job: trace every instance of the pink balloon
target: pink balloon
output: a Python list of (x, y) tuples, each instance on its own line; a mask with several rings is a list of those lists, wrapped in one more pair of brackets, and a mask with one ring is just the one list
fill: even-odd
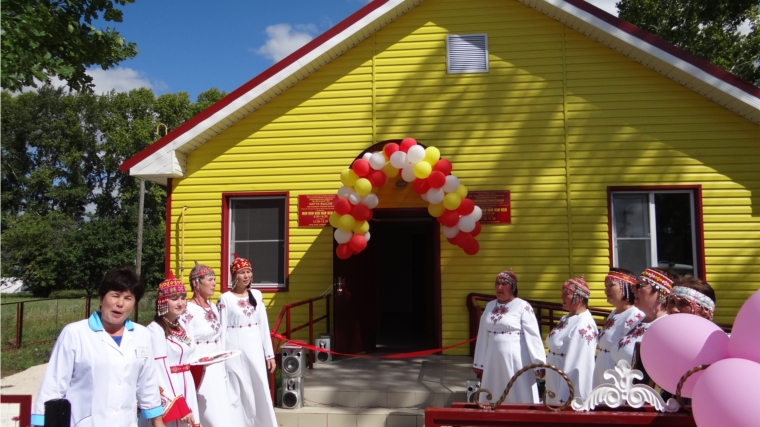
[(756, 387), (760, 379), (760, 364), (749, 360), (734, 358), (729, 358), (715, 363), (703, 371), (694, 388), (692, 403), (692, 410), (696, 424), (700, 427), (756, 427), (760, 418), (760, 388)]
[[(694, 367), (705, 364), (711, 364), (728, 357), (728, 336), (716, 325), (712, 322), (699, 316), (691, 314), (674, 314), (659, 319), (648, 328), (643, 337), (641, 345), (641, 356), (645, 369), (657, 385), (672, 393), (676, 392), (677, 385), (681, 377)], [(694, 386), (702, 372), (690, 376), (682, 389), (682, 395), (689, 398), (692, 394)]]
[(745, 359), (760, 363), (760, 290), (758, 290), (744, 303), (738, 313), (732, 328), (728, 349), (729, 357)]

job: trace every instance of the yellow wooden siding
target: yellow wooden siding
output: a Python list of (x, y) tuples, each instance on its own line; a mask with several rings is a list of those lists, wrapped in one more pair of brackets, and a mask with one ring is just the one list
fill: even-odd
[[(439, 149), (454, 164), (454, 172), (470, 190), (510, 189), (513, 224), (483, 226), (480, 254), (470, 258), (441, 238), (442, 333), (444, 346), (467, 339), (468, 330), (465, 296), (471, 292), (491, 293), (495, 274), (511, 266), (520, 278), (520, 297), (559, 301), (559, 285), (571, 275), (585, 274), (593, 290), (592, 305), (605, 306), (601, 285), (609, 263), (606, 190), (609, 185), (702, 184), (708, 280), (718, 289), (718, 321), (731, 322), (739, 305), (760, 282), (760, 177), (754, 166), (760, 164), (759, 127), (682, 86), (516, 1), (428, 0), (189, 154), (185, 178), (175, 180), (172, 198), (172, 266), (177, 272), (179, 251), (177, 220), (185, 205), (185, 278), (195, 258), (219, 270), (221, 247), (221, 192), (290, 191), (290, 291), (265, 295), (271, 324), (283, 305), (321, 294), (332, 283), (332, 235), (329, 228), (297, 228), (297, 194), (334, 193), (340, 185), (339, 174), (362, 151), (378, 141), (412, 136)], [(446, 74), (446, 34), (488, 33), (490, 72), (483, 74)], [(294, 312), (294, 324), (304, 321), (306, 310)], [(452, 355), (467, 353), (467, 347), (451, 350)], [(321, 316), (323, 304), (316, 305)]]

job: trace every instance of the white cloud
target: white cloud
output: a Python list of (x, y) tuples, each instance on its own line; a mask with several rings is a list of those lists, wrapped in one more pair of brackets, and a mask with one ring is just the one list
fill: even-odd
[(317, 31), (316, 27), (312, 24), (306, 25), (297, 25), (294, 27), (289, 24), (278, 24), (269, 26), (265, 30), (268, 37), (264, 45), (257, 48), (250, 48), (249, 51), (263, 56), (276, 62), (281, 60), (313, 39)]
[[(142, 88), (147, 88), (156, 91), (165, 91), (168, 87), (166, 83), (160, 80), (149, 80), (142, 72), (129, 68), (116, 67), (108, 70), (96, 69), (87, 70), (86, 73), (92, 77), (94, 86), (93, 92), (98, 94), (115, 90), (118, 92), (127, 92), (133, 89)], [(57, 87), (65, 86), (67, 84), (56, 76), (50, 78), (52, 86)], [(35, 91), (37, 88), (27, 86), (22, 89), (21, 92)], [(35, 78), (35, 82), (39, 88), (44, 84)]]
[(751, 24), (751, 20), (747, 19), (738, 27), (738, 31), (743, 35), (747, 35), (752, 31)]
[(618, 11), (615, 5), (619, 0), (586, 0), (586, 2), (592, 4), (597, 7), (615, 16), (618, 16)]

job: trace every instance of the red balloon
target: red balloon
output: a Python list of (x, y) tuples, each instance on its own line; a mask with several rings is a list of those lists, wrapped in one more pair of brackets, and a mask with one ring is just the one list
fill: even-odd
[(474, 239), (470, 233), (466, 233), (460, 231), (455, 238), (456, 241), (458, 246), (464, 249), (468, 247), (474, 240)]
[(343, 243), (345, 244), (339, 244), (336, 249), (336, 254), (340, 259), (344, 260), (349, 258), (352, 254), (351, 248), (350, 248), (348, 243)]
[(464, 248), (464, 252), (468, 255), (473, 255), (477, 254), (480, 248), (479, 249), (479, 244), (477, 240), (473, 239), (469, 246), (468, 246)]
[(370, 215), (370, 210), (367, 206), (360, 203), (360, 204), (353, 206), (351, 214), (355, 219), (357, 221), (364, 221), (368, 219)]
[(427, 193), (427, 191), (431, 188), (429, 183), (427, 179), (419, 179), (419, 178), (414, 180), (413, 185), (413, 189), (416, 193), (421, 195)]
[(367, 219), (368, 220), (372, 218), (373, 216), (373, 211), (371, 208), (369, 211), (369, 215)]
[(353, 171), (360, 177), (366, 177), (370, 173), (371, 169), (369, 162), (363, 159), (357, 159), (353, 162), (352, 167)]
[(445, 174), (440, 171), (433, 171), (427, 179), (429, 183), (431, 188), (440, 189), (445, 183), (446, 178)]
[(402, 141), (399, 148), (401, 152), (407, 153), (409, 149), (413, 146), (418, 144), (414, 138), (406, 138), (402, 140)]
[(456, 211), (448, 210), (447, 208), (441, 216), (439, 216), (440, 222), (444, 225), (448, 227), (452, 227), (458, 224), (460, 216)]
[(399, 145), (395, 143), (388, 143), (383, 147), (383, 151), (386, 157), (389, 159), (393, 153), (394, 153), (400, 149)]
[(386, 183), (387, 179), (385, 173), (381, 170), (375, 170), (370, 172), (367, 178), (369, 180), (373, 187), (382, 187)]
[(349, 241), (348, 244), (352, 250), (356, 253), (360, 252), (366, 248), (367, 244), (366, 238), (362, 235), (353, 235)]
[(477, 237), (480, 234), (482, 227), (479, 221), (475, 223), (475, 227), (471, 233), (473, 237)]
[(456, 209), (459, 214), (463, 216), (469, 215), (469, 214), (473, 212), (475, 206), (474, 202), (470, 199), (466, 198), (462, 198), (461, 201), (460, 206)]
[(449, 175), (452, 171), (453, 167), (450, 161), (446, 159), (442, 158), (440, 158), (435, 164), (433, 167), (433, 171), (437, 171), (441, 172), (445, 175)]
[(352, 212), (352, 206), (348, 199), (339, 199), (335, 204), (335, 208), (336, 212), (340, 215), (344, 215), (348, 214)]
[(447, 241), (451, 244), (456, 246), (456, 242), (454, 238), (447, 238)]

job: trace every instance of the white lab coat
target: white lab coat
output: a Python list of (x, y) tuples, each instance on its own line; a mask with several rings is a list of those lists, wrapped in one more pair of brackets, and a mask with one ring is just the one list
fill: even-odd
[(137, 427), (137, 411), (139, 406), (141, 417), (154, 418), (162, 414), (158, 377), (152, 355), (150, 334), (146, 328), (126, 320), (121, 344), (117, 345), (111, 336), (104, 331), (98, 311), (87, 319), (69, 324), (62, 331), (56, 342), (33, 408), (32, 425), (44, 426), (44, 402), (53, 399), (66, 398), (71, 404), (71, 427)]

